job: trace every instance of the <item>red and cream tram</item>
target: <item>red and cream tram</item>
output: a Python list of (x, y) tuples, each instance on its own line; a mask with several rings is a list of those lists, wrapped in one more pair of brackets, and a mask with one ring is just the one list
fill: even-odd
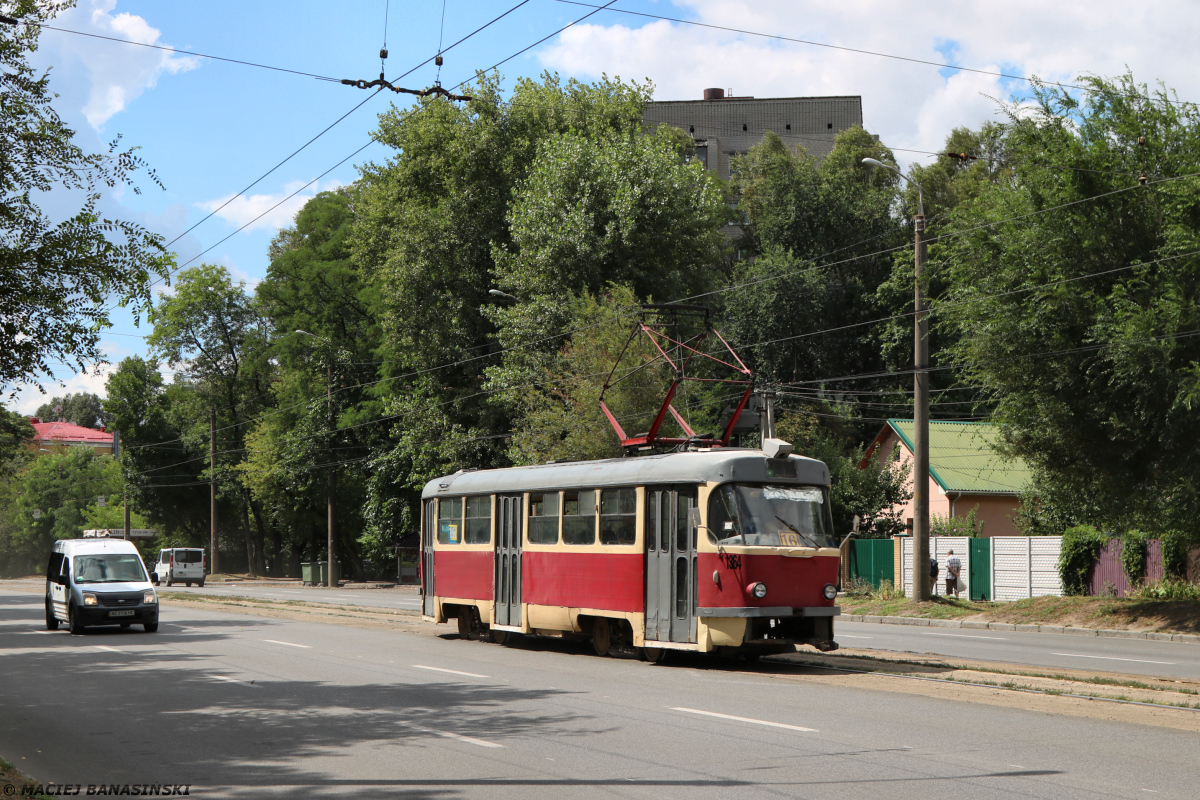
[(458, 473), (430, 481), (423, 490), (421, 575), (424, 618), (438, 623), (456, 619), (463, 637), (486, 635), (501, 643), (515, 633), (589, 638), (600, 655), (614, 646), (633, 646), (642, 658), (658, 662), (669, 649), (758, 655), (791, 651), (801, 643), (832, 651), (839, 553), (828, 507), (829, 471), (823, 462), (801, 457), (770, 458), (760, 450), (724, 449)]

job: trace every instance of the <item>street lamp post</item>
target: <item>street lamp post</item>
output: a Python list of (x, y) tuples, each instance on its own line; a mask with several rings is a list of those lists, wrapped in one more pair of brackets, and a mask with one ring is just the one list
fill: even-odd
[(926, 222), (923, 207), (923, 193), (920, 185), (906, 176), (896, 168), (872, 158), (864, 158), (862, 163), (891, 171), (916, 188), (918, 192), (918, 212), (914, 218), (914, 282), (915, 286), (914, 355), (914, 425), (913, 502), (914, 508), (913, 531), (913, 597), (919, 601), (928, 601), (932, 595), (928, 568), (929, 556), (929, 386), (928, 317), (922, 283), (922, 271), (926, 256), (925, 227)]
[[(327, 503), (327, 547), (328, 557), (327, 586), (332, 588), (337, 586), (335, 543), (335, 509), (336, 475), (335, 467), (331, 465), (328, 470)], [(327, 399), (330, 429), (333, 430), (332, 382), (333, 378), (331, 354), (327, 363)], [(297, 328), (296, 333), (318, 339), (323, 338)]]

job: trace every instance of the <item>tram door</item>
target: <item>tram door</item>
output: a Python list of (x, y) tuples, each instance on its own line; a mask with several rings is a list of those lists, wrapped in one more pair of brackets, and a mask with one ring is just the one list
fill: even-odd
[(689, 522), (689, 511), (696, 505), (697, 491), (695, 487), (646, 487), (646, 574), (645, 639), (653, 641), (696, 642), (695, 594), (696, 566), (696, 532)]
[(422, 580), (423, 614), (427, 616), (434, 616), (435, 612), (434, 577), (434, 543), (436, 535), (437, 515), (436, 500), (426, 500), (424, 510), (422, 532)]
[(521, 626), (521, 553), (523, 506), (523, 495), (498, 496), (494, 585), (495, 589), (495, 625)]

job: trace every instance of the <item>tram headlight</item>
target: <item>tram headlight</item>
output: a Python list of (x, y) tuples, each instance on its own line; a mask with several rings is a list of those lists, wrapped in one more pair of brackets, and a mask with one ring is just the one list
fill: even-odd
[(750, 587), (750, 594), (757, 599), (762, 599), (766, 597), (767, 593), (767, 587), (765, 583), (757, 582)]
[(826, 584), (823, 588), (823, 594), (826, 599), (832, 601), (837, 597), (837, 587), (833, 584)]

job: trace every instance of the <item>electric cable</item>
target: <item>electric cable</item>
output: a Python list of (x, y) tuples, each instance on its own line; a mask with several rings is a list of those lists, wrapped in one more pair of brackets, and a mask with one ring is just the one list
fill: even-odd
[[(608, 7), (611, 3), (604, 6), (598, 6), (578, 0), (555, 0), (558, 2), (620, 13), (722, 31), (860, 54), (953, 70), (1016, 80), (1035, 85), (1040, 84), (1092, 93), (1097, 91), (1089, 87), (995, 71), (975, 68), (862, 49), (747, 30), (649, 13)], [(1191, 105), (1185, 101), (1173, 101), (1163, 97), (1166, 103), (1181, 105)], [(1128, 95), (1144, 100), (1150, 99), (1139, 95)]]

